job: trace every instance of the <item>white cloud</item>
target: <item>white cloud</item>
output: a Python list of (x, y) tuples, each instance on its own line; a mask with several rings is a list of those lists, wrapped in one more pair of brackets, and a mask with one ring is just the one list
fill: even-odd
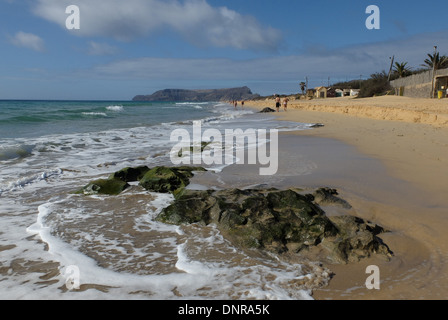
[[(263, 26), (253, 16), (244, 16), (225, 7), (211, 7), (206, 0), (129, 0), (125, 1), (119, 0), (100, 1), (96, 0), (77, 0), (76, 5), (80, 8), (81, 28), (75, 32), (82, 36), (104, 36), (126, 41), (157, 32), (167, 28), (180, 34), (187, 40), (198, 46), (211, 45), (218, 47), (231, 47), (239, 49), (274, 50), (282, 38), (279, 30)], [(66, 7), (73, 4), (73, 0), (38, 0), (34, 8), (34, 13), (42, 18), (56, 23), (65, 28), (65, 22), (68, 16), (65, 12)]]
[(107, 77), (135, 79), (164, 80), (172, 79), (183, 80), (256, 80), (267, 80), (278, 81), (298, 79), (306, 75), (310, 75), (326, 77), (330, 75), (355, 75), (359, 77), (360, 72), (369, 76), (369, 72), (380, 71), (383, 62), (387, 63), (387, 53), (375, 58), (362, 50), (353, 50), (329, 52), (318, 56), (305, 54), (301, 55), (278, 56), (265, 58), (242, 60), (235, 60), (224, 58), (192, 59), (155, 58), (151, 57), (122, 60), (95, 67), (92, 73), (102, 77)]
[(98, 43), (90, 40), (89, 44), (88, 53), (91, 55), (101, 56), (104, 55), (111, 55), (115, 54), (118, 51), (117, 48), (110, 45), (106, 43)]
[(177, 80), (182, 81), (211, 81), (215, 80), (232, 81), (293, 81), (302, 80), (306, 76), (316, 79), (346, 79), (359, 79), (360, 75), (365, 79), (375, 72), (388, 71), (390, 64), (390, 57), (394, 54), (396, 61), (407, 61), (409, 65), (417, 69), (426, 57), (426, 53), (431, 52), (433, 44), (439, 44), (440, 51), (445, 55), (448, 50), (448, 35), (443, 32), (437, 33), (423, 34), (399, 40), (394, 39), (389, 41), (359, 45), (333, 50), (325, 49), (315, 52), (309, 52), (299, 55), (280, 56), (243, 60), (235, 60), (224, 58), (192, 59), (157, 58), (149, 57), (116, 61), (111, 63), (97, 66), (87, 72), (92, 76), (125, 80), (136, 79), (159, 81)]
[(38, 36), (30, 33), (26, 33), (21, 31), (17, 32), (14, 36), (10, 37), (10, 42), (16, 46), (21, 47), (22, 47), (34, 50), (34, 51), (43, 52), (45, 49), (44, 41)]

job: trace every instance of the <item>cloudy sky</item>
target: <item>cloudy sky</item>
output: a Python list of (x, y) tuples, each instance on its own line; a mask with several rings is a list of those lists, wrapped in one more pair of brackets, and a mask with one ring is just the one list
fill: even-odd
[[(436, 0), (430, 3), (410, 0), (344, 0), (338, 1), (262, 0), (14, 0), (0, 0), (0, 99), (85, 99), (128, 100), (138, 94), (149, 94), (165, 88), (180, 88), (189, 89), (249, 86), (253, 92), (264, 95), (299, 92), (299, 83), (307, 77), (311, 86), (369, 77), (373, 73), (389, 69), (391, 55), (399, 62), (406, 61), (411, 67), (419, 68), (428, 53), (433, 53), (435, 44), (442, 54), (448, 54), (448, 1)], [(369, 5), (376, 5), (380, 11), (380, 29), (368, 29), (365, 24), (371, 14), (365, 12)], [(75, 21), (65, 9), (74, 5), (79, 8), (79, 29), (68, 29)]]

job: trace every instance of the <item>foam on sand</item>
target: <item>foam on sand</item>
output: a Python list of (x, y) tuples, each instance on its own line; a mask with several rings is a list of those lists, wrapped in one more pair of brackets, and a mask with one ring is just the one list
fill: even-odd
[[(329, 276), (325, 270), (316, 270), (305, 271), (303, 266), (296, 264), (290, 265), (274, 259), (263, 259), (247, 256), (224, 239), (215, 227), (187, 226), (182, 227), (166, 225), (151, 219), (160, 209), (153, 210), (149, 209), (155, 205), (164, 204), (170, 200), (166, 195), (151, 194), (156, 198), (150, 204), (140, 203), (148, 209), (148, 214), (142, 221), (142, 215), (133, 221), (140, 231), (152, 236), (155, 242), (148, 242), (145, 246), (133, 245), (133, 259), (125, 261), (127, 265), (132, 264), (141, 259), (147, 264), (152, 264), (151, 260), (164, 259), (172, 259), (174, 268), (167, 268), (165, 273), (139, 273), (116, 270), (118, 265), (111, 263), (114, 259), (111, 252), (119, 256), (124, 253), (129, 259), (129, 253), (122, 252), (126, 247), (126, 239), (117, 240), (113, 236), (97, 231), (105, 227), (95, 224), (95, 215), (99, 215), (102, 221), (107, 220), (109, 213), (100, 213), (82, 206), (72, 207), (70, 201), (78, 201), (74, 195), (72, 199), (46, 203), (40, 206), (37, 221), (26, 230), (30, 233), (38, 235), (48, 246), (48, 251), (60, 265), (59, 286), (67, 283), (67, 271), (75, 267), (79, 272), (80, 289), (66, 292), (62, 298), (85, 298), (93, 295), (97, 298), (103, 296), (118, 298), (129, 297), (130, 292), (136, 292), (132, 296), (136, 298), (165, 299), (176, 299), (180, 297), (187, 299), (196, 299), (200, 297), (207, 299), (311, 299), (311, 290), (314, 282), (328, 282)], [(148, 255), (151, 247), (161, 242), (172, 249), (159, 251), (162, 257)], [(61, 228), (65, 228), (63, 233), (70, 233), (73, 226), (77, 226), (78, 238), (70, 237), (69, 242), (59, 236)], [(102, 265), (101, 258), (91, 259), (90, 254), (109, 256), (107, 266)], [(87, 288), (107, 288), (107, 294), (85, 290)], [(83, 253), (80, 248), (92, 245), (92, 252)], [(32, 292), (27, 296), (33, 298)]]

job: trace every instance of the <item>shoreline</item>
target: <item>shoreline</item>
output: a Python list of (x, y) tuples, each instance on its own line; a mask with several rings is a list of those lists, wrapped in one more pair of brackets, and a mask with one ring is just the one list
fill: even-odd
[[(326, 99), (311, 101), (290, 102), (287, 112), (276, 113), (279, 120), (283, 120), (307, 123), (323, 123), (324, 127), (295, 132), (296, 136), (307, 136), (333, 139), (354, 147), (360, 154), (379, 161), (384, 168), (387, 175), (398, 183), (392, 184), (382, 174), (372, 186), (361, 191), (357, 190), (353, 176), (336, 181), (334, 187), (343, 193), (342, 197), (352, 203), (360, 217), (375, 222), (392, 231), (381, 238), (390, 246), (395, 255), (390, 262), (368, 259), (357, 264), (328, 266), (335, 274), (328, 287), (316, 290), (313, 295), (317, 300), (330, 299), (445, 299), (448, 295), (448, 243), (446, 215), (448, 211), (448, 204), (445, 193), (448, 187), (448, 124), (444, 122), (444, 112), (448, 113), (448, 101), (438, 101), (427, 99), (411, 99), (414, 103), (409, 105), (413, 115), (418, 113), (425, 114), (433, 102), (438, 109), (446, 105), (446, 111), (427, 117), (416, 118), (403, 116), (398, 122), (394, 117), (404, 112), (398, 106), (409, 102), (409, 98), (395, 97), (367, 99)], [(382, 290), (366, 291), (365, 284), (366, 278), (365, 267), (372, 264), (378, 264), (382, 273)], [(247, 101), (245, 106), (259, 110), (266, 107), (275, 109), (273, 100), (267, 101)], [(380, 110), (390, 110), (390, 118), (379, 119), (379, 115), (385, 114)], [(387, 202), (381, 197), (385, 190), (391, 195)], [(364, 172), (374, 180), (377, 172)], [(417, 107), (419, 103), (423, 106), (420, 111)], [(356, 107), (349, 104), (356, 103)], [(284, 150), (280, 149), (280, 156)], [(332, 155), (326, 155), (331, 159)]]

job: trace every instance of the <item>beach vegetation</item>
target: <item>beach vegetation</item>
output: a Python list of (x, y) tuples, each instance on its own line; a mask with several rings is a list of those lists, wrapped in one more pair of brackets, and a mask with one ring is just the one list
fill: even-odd
[(398, 63), (400, 62), (395, 62), (394, 69), (395, 70), (393, 70), (396, 76), (398, 76), (398, 78), (402, 78), (411, 75), (412, 72), (410, 67), (408, 67), (408, 62), (404, 62)]
[(301, 82), (300, 84), (300, 88), (302, 93), (302, 95), (304, 95), (307, 88), (306, 84), (305, 82)]
[(432, 54), (427, 54), (428, 58), (424, 60), (424, 64), (420, 65), (428, 69), (432, 69), (434, 68), (436, 70), (448, 68), (448, 56), (444, 55), (440, 56), (439, 52)]
[(340, 90), (347, 89), (360, 89), (361, 83), (364, 81), (362, 80), (357, 79), (355, 80), (351, 80), (343, 82), (340, 82), (333, 84), (332, 88), (337, 89), (342, 89)]
[(372, 74), (369, 79), (362, 81), (358, 98), (372, 97), (374, 96), (385, 95), (391, 91), (392, 89), (389, 82), (388, 77), (385, 71), (380, 72)]

